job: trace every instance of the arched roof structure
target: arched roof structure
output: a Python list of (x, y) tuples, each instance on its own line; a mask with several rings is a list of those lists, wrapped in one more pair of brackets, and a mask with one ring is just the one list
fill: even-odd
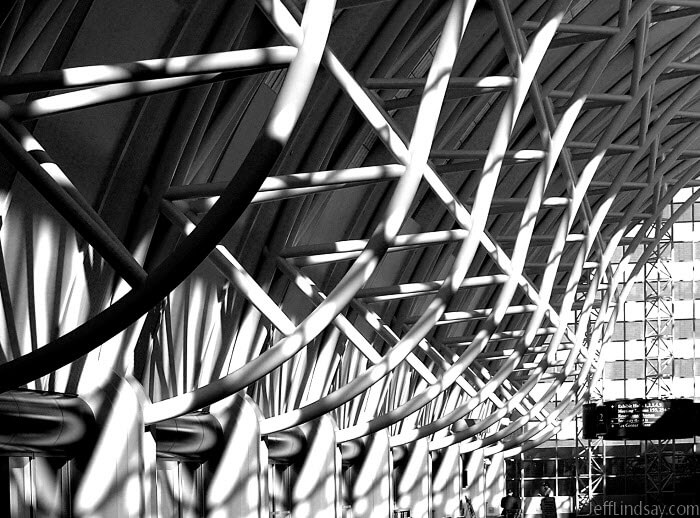
[(4, 6), (0, 46), (2, 193), (2, 305), (0, 385), (4, 390), (25, 386), (62, 392), (81, 392), (113, 370), (134, 375), (153, 403), (144, 410), (149, 424), (202, 408), (244, 389), (263, 411), (262, 433), (281, 431), (330, 412), (335, 418), (340, 443), (388, 428), (395, 446), (429, 436), (434, 450), (456, 442), (514, 453), (543, 442), (577, 412), (598, 372), (597, 358), (624, 285), (611, 260), (619, 244), (650, 254), (672, 214), (665, 208), (678, 189), (693, 183), (700, 153), (697, 72), (700, 3), (693, 0), (488, 0), (234, 0), (156, 0), (125, 5), (101, 0), (13, 1)]

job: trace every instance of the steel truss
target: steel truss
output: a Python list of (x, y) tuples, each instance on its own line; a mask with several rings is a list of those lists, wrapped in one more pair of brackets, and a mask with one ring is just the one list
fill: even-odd
[[(598, 381), (600, 348), (607, 342), (621, 280), (610, 259), (618, 244), (657, 251), (665, 231), (646, 233), (671, 195), (694, 178), (698, 115), (688, 109), (700, 91), (696, 70), (685, 61), (688, 47), (700, 33), (698, 13), (675, 12), (680, 2), (644, 0), (620, 3), (610, 21), (597, 16), (602, 2), (526, 2), (542, 19), (526, 20), (503, 0), (493, 0), (487, 7), (473, 0), (381, 7), (396, 16), (394, 33), (414, 23), (416, 31), (389, 51), (394, 61), (379, 67), (346, 65), (327, 43), (348, 12), (328, 0), (289, 1), (259, 0), (255, 3), (284, 45), (2, 76), (0, 83), (0, 152), (112, 270), (104, 308), (34, 347), (23, 347), (13, 330), (12, 301), (6, 289), (1, 292), (11, 343), (0, 366), (0, 387), (4, 390), (29, 384), (63, 390), (67, 383), (55, 384), (55, 372), (85, 357), (140, 376), (153, 401), (144, 409), (148, 425), (204, 408), (247, 388), (266, 400), (262, 432), (268, 435), (334, 412), (340, 443), (390, 428), (392, 447), (429, 437), (433, 451), (460, 442), (464, 451), (482, 448), (512, 456), (545, 442), (574, 417)], [(214, 149), (234, 139), (233, 128), (215, 118), (198, 120), (157, 183), (139, 223), (146, 228), (144, 242), (128, 246), (41, 145), (24, 122), (110, 103), (263, 74), (274, 95), (259, 133), (239, 166), (242, 173), (218, 182)], [(192, 274), (206, 260), (218, 271), (217, 288), (229, 290), (237, 326), (229, 343), (211, 338), (225, 321), (202, 324), (207, 341), (185, 351), (173, 334), (183, 281), (192, 282), (190, 294), (218, 305)], [(326, 145), (345, 144), (334, 167), (324, 157), (312, 171), (291, 169), (294, 153), (304, 154), (304, 130), (326, 117), (339, 127), (350, 119), (350, 111), (362, 117), (361, 130), (330, 136)], [(369, 188), (344, 236), (320, 243), (313, 226), (336, 192)], [(472, 19), (491, 19), (501, 67), (481, 65), (483, 75), (463, 76), (466, 65)], [(656, 339), (653, 370), (655, 391), (663, 386), (668, 358)], [(337, 94), (348, 107), (346, 116), (330, 106), (321, 118), (307, 98), (326, 99)], [(273, 237), (260, 246), (248, 234), (234, 247), (226, 244), (247, 223)], [(252, 100), (242, 94), (230, 107), (217, 99), (202, 99), (199, 112), (225, 107), (232, 115)], [(559, 50), (585, 51), (586, 74), (574, 75)], [(182, 234), (176, 247), (160, 246), (161, 227), (166, 220)], [(271, 205), (290, 209), (276, 229), (261, 226)], [(401, 275), (385, 275), (392, 257), (403, 257)], [(620, 83), (615, 70), (627, 56), (633, 63)], [(123, 359), (136, 351), (149, 360), (136, 367)], [(656, 165), (660, 145), (669, 147), (664, 162)], [(380, 147), (382, 163), (364, 160)], [(474, 418), (466, 428), (453, 432), (452, 424)], [(519, 167), (527, 167), (526, 182), (516, 183)], [(288, 294), (310, 311), (295, 312)], [(684, 124), (672, 137), (664, 130), (672, 124)], [(660, 181), (669, 181), (668, 193), (658, 194)], [(189, 145), (213, 152), (199, 156)], [(657, 336), (669, 323), (657, 321)], [(184, 161), (198, 166), (181, 172)], [(576, 23), (591, 16), (597, 24)], [(371, 2), (352, 9), (375, 9)], [(658, 86), (673, 80), (674, 90)]]

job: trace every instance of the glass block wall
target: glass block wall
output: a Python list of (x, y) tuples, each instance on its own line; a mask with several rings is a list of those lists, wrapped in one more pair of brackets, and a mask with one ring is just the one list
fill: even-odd
[[(645, 267), (620, 311), (611, 342), (602, 352), (603, 374), (597, 398), (604, 400), (628, 398), (691, 398), (700, 403), (700, 201), (682, 214), (656, 252), (660, 262)], [(668, 504), (700, 503), (700, 438), (659, 441), (589, 441), (581, 438), (580, 419), (543, 445), (506, 462), (507, 485), (523, 498), (537, 498), (542, 484), (547, 483), (559, 500), (570, 500), (570, 515), (591, 514), (592, 505), (614, 500), (623, 504), (664, 502)], [(675, 212), (693, 191), (688, 188), (678, 194), (665, 216)], [(621, 245), (614, 261), (619, 262), (626, 251)], [(632, 256), (633, 263), (642, 254), (639, 248)]]

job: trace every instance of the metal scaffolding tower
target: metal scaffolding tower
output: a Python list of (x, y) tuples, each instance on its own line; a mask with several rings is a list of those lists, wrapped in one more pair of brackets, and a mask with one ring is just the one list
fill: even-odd
[[(673, 243), (672, 230), (668, 230), (660, 239), (644, 269), (645, 310), (644, 355), (645, 397), (666, 399), (672, 397), (674, 316), (673, 307), (673, 282), (669, 267)], [(675, 440), (647, 440), (642, 443), (645, 471), (645, 501), (650, 504), (663, 502), (665, 497), (673, 493), (674, 468), (673, 464)], [(660, 217), (657, 224), (656, 233), (663, 227), (664, 218)]]

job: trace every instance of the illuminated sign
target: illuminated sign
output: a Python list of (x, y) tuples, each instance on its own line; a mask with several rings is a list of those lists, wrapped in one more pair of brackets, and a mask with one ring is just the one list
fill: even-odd
[(624, 439), (635, 439), (639, 440), (660, 439), (685, 438), (693, 437), (698, 432), (698, 405), (687, 399), (643, 399), (624, 399), (604, 402), (602, 406), (593, 404), (584, 405), (583, 420), (583, 426), (584, 438), (602, 437), (609, 440)]
[(640, 428), (652, 426), (655, 423), (669, 410), (671, 405), (669, 400), (652, 399), (650, 400), (630, 400), (614, 401), (608, 403), (613, 411), (611, 414), (611, 427), (625, 428)]

